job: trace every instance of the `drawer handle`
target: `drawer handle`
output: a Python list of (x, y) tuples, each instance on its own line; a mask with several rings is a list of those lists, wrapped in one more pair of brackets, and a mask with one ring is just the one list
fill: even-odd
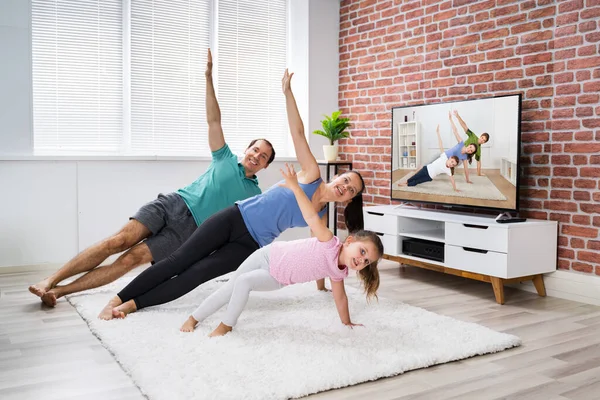
[(368, 214), (380, 216), (384, 216), (384, 214), (383, 213), (371, 212), (367, 212)]
[(384, 237), (383, 236), (385, 235), (382, 233), (378, 232), (374, 232), (376, 235)]
[(476, 248), (463, 247), (464, 250), (470, 252), (474, 252), (478, 253), (487, 254), (488, 252), (487, 250), (475, 249)]
[(484, 226), (469, 224), (464, 224), (462, 225), (468, 228), (483, 229), (488, 229), (488, 226)]

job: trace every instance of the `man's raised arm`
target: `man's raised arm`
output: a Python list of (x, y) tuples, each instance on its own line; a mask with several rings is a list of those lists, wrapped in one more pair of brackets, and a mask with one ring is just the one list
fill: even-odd
[(225, 141), (221, 124), (221, 113), (215, 93), (212, 77), (212, 55), (210, 49), (208, 51), (207, 65), (205, 73), (206, 81), (206, 92), (205, 103), (208, 127), (208, 139), (210, 150), (214, 152), (220, 149), (225, 145)]

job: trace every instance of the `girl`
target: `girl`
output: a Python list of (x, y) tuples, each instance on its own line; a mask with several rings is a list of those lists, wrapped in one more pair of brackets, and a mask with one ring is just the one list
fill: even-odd
[(454, 167), (458, 165), (459, 157), (452, 155), (449, 159), (444, 150), (443, 145), (439, 131), (439, 123), (436, 129), (436, 131), (439, 146), (441, 154), (439, 158), (421, 169), (412, 176), (407, 181), (397, 184), (400, 186), (415, 186), (422, 183), (431, 181), (438, 175), (444, 173), (449, 175), (451, 183), (455, 192), (459, 192), (453, 177), (454, 173)]
[(252, 290), (265, 291), (276, 290), (286, 285), (311, 281), (330, 277), (333, 294), (340, 319), (346, 325), (355, 327), (350, 318), (343, 280), (348, 274), (349, 270), (356, 270), (363, 282), (368, 299), (375, 296), (379, 285), (378, 260), (383, 254), (383, 244), (375, 233), (363, 230), (351, 234), (343, 244), (330, 231), (314, 209), (309, 199), (299, 185), (294, 169), (286, 164), (287, 172), (281, 171), (286, 181), (280, 185), (291, 190), (294, 194), (304, 218), (315, 237), (287, 242), (276, 242), (258, 250), (245, 260), (230, 280), (205, 300), (191, 315), (181, 328), (182, 332), (192, 332), (197, 324), (221, 308), (225, 303), (229, 302), (225, 315), (220, 324), (209, 336), (221, 336), (231, 331), (236, 324)]
[(478, 152), (479, 145), (476, 143), (465, 143), (460, 136), (454, 123), (452, 118), (450, 111), (448, 114), (454, 136), (459, 143), (450, 149), (445, 151), (446, 156), (449, 158), (455, 156), (461, 161), (463, 161), (463, 165), (465, 170), (465, 177), (467, 183), (473, 183), (469, 178), (469, 173), (468, 169), (467, 160), (469, 165), (472, 163), (472, 159), (474, 155)]
[[(106, 305), (101, 315), (104, 319), (120, 318), (139, 309), (172, 301), (182, 296), (206, 281), (233, 271), (256, 250), (267, 245), (288, 228), (307, 226), (292, 192), (285, 187), (275, 185), (261, 194), (242, 201), (211, 216), (171, 255), (147, 269), (137, 277)], [(322, 218), (326, 219), (326, 207), (329, 202), (347, 203), (344, 213), (348, 230), (352, 231), (363, 225), (362, 196), (364, 185), (361, 175), (355, 171), (350, 171), (334, 178), (329, 184), (322, 181), (319, 167), (308, 145), (303, 126), (290, 85), (292, 76), (286, 69), (282, 82), (290, 130), (301, 170), (298, 174), (299, 185), (310, 201), (314, 211)], [(318, 288), (324, 289), (324, 281), (319, 281)]]

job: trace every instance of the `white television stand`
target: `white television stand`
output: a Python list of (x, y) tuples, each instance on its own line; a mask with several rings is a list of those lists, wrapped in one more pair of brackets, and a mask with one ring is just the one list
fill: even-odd
[[(365, 229), (376, 232), (382, 239), (386, 258), (400, 263), (491, 283), (497, 303), (504, 304), (504, 284), (532, 280), (539, 296), (545, 296), (545, 288), (542, 274), (556, 271), (557, 257), (557, 221), (550, 221), (529, 219), (525, 222), (500, 224), (496, 222), (494, 216), (479, 215), (390, 205), (382, 206), (364, 207)], [(435, 261), (426, 257), (410, 255), (403, 252), (403, 242), (408, 239), (419, 239), (443, 245), (443, 261)]]

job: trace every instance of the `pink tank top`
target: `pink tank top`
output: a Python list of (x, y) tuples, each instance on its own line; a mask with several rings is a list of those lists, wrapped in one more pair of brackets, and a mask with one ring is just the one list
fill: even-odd
[(271, 244), (269, 265), (271, 274), (276, 280), (282, 284), (287, 285), (312, 281), (328, 277), (334, 281), (340, 281), (347, 277), (349, 268), (345, 267), (341, 270), (338, 266), (338, 260), (340, 251), (342, 244), (335, 235), (332, 239), (326, 242), (321, 242), (316, 238), (303, 239), (299, 240), (283, 242), (274, 242)]

